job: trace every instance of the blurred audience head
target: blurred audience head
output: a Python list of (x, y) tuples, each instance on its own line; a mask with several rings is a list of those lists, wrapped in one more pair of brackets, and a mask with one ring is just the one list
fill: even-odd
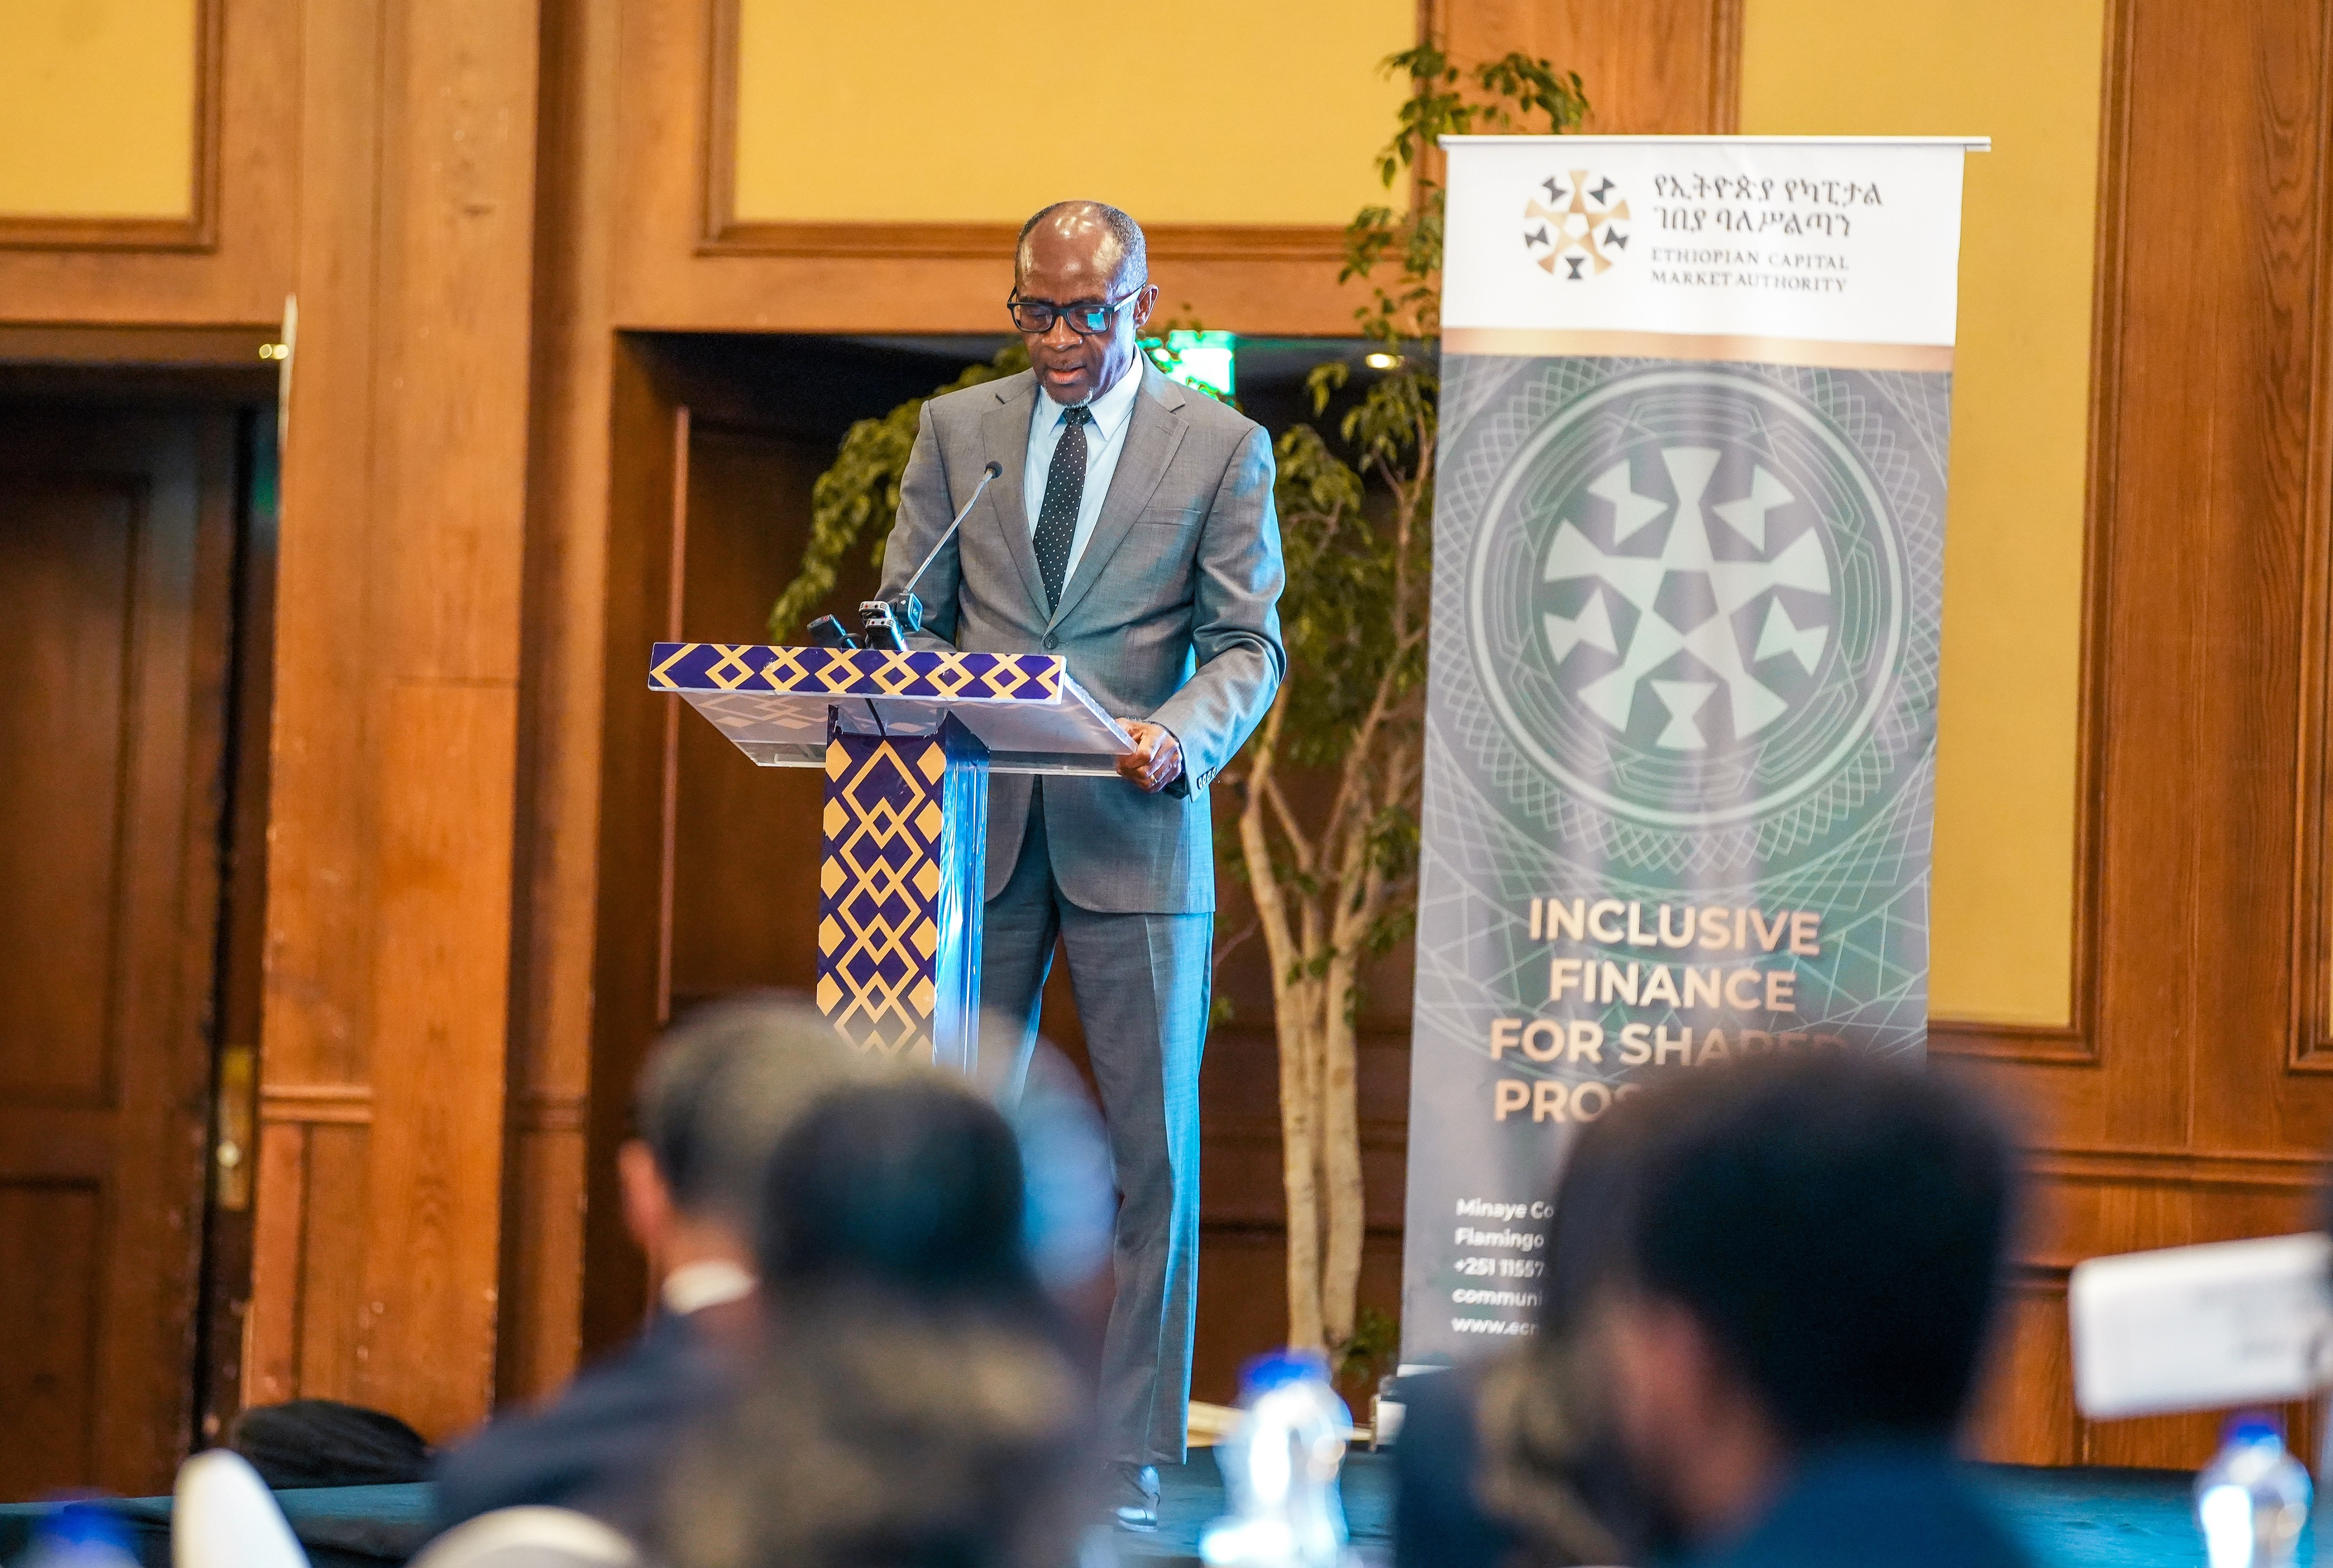
[(1995, 1118), (1966, 1092), (1916, 1069), (1858, 1055), (1757, 1059), (1679, 1076), (1626, 1101), (1610, 1114), (1615, 1132), (1642, 1140), (1625, 1227), (1626, 1297), (1604, 1315), (1622, 1442), (1645, 1482), (1689, 1535), (1706, 1536), (1737, 1524), (1783, 1483), (1800, 1458), (1821, 1449), (1869, 1442), (1944, 1445), (1964, 1412), (1990, 1324), (2012, 1218), (2013, 1181), (2008, 1140)]
[(710, 1003), (682, 1017), (659, 1040), (638, 1077), (634, 1104), (635, 1137), (619, 1153), (626, 1222), (660, 1275), (708, 1257), (747, 1267), (757, 1226), (764, 1168), (784, 1133), (827, 1090), (868, 1076), (872, 1067), (807, 1003), (758, 995)]
[(229, 1422), (225, 1446), (248, 1462), (271, 1489), (400, 1484), (427, 1480), (433, 1454), (420, 1433), (398, 1418), (383, 1411), (326, 1399), (306, 1399), (245, 1409)]
[(1578, 1130), (1553, 1191), (1534, 1336), (1484, 1369), (1476, 1428), (1483, 1449), (1477, 1494), (1491, 1514), (1515, 1533), (1527, 1563), (1565, 1563), (1641, 1561), (1644, 1549), (1668, 1538), (1621, 1456), (1615, 1429), (1608, 1375), (1590, 1331), (1599, 1309), (1622, 1286), (1627, 1271), (1627, 1221), (1644, 1143), (1640, 1119), (1607, 1115)]
[(1625, 1277), (1629, 1236), (1627, 1224), (1643, 1157), (1644, 1127), (1636, 1118), (1605, 1116), (1579, 1129), (1551, 1195), (1545, 1267), (1536, 1326), (1541, 1340), (1575, 1336), (1591, 1319), (1594, 1310)]
[(1064, 1568), (1089, 1522), (1090, 1403), (1036, 1281), (1023, 1239), (1021, 1154), (1002, 1115), (964, 1085), (928, 1073), (833, 1091), (787, 1135), (769, 1167), (758, 1255), (773, 1329), (769, 1352), (733, 1403), (707, 1420), (685, 1446), (667, 1485), (657, 1551), (671, 1568)]
[(1035, 1298), (1034, 1278), (1023, 1238), (1024, 1180), (1018, 1142), (1002, 1114), (965, 1087), (933, 1073), (917, 1072), (891, 1083), (852, 1085), (831, 1092), (781, 1141), (764, 1172), (756, 1259), (773, 1295), (797, 1298), (831, 1289), (869, 1289), (926, 1303), (976, 1298), (1021, 1304)]

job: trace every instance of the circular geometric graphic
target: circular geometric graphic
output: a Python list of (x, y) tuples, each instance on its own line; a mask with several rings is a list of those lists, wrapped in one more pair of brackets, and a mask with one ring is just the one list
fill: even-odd
[(1512, 747), (1582, 805), (1664, 837), (1793, 816), (1788, 841), (1829, 837), (1890, 787), (1918, 752), (1902, 742), (1924, 728), (1928, 686), (1908, 693), (1900, 678), (1910, 607), (1900, 530), (1881, 480), (1823, 410), (1776, 380), (1720, 368), (1666, 368), (1628, 371), (1560, 406), (1507, 454), (1483, 510), (1465, 579), (1468, 640), (1482, 693)]

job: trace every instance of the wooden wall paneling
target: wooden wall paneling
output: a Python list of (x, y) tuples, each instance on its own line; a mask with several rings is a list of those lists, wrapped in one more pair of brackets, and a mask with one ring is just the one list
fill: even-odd
[(1427, 0), (1429, 25), (1455, 59), (1465, 64), (1520, 49), (1582, 76), (1592, 111), (1586, 129), (1599, 133), (1727, 134), (1738, 124), (1741, 0), (1589, 0), (1560, 6), (1543, 0)]
[[(2302, 604), (2305, 689), (2299, 745), (2304, 763), (2298, 813), (2299, 905), (2294, 923), (2294, 967), (2300, 980), (2290, 1062), (2302, 1074), (2333, 1073), (2333, 836), (2329, 836), (2328, 794), (2333, 794), (2333, 398), (2321, 392), (2333, 379), (2333, 244), (2321, 237), (2316, 258), (2317, 332), (2307, 385), (2320, 390), (2309, 410), (2306, 454), (2299, 480), (2308, 513), (2305, 528), (2309, 561)], [(2333, 218), (2321, 218), (2320, 237)]]
[(602, 688), (599, 741), (598, 889), (591, 993), (590, 1080), (584, 1176), (588, 1196), (581, 1336), (586, 1354), (615, 1345), (638, 1329), (648, 1298), (644, 1264), (619, 1219), (614, 1152), (629, 1133), (629, 1085), (665, 1014), (672, 755), (678, 716), (646, 689), (645, 658), (652, 642), (674, 636), (680, 587), (674, 569), (685, 552), (686, 409), (660, 381), (647, 344), (619, 339), (612, 370)]
[[(621, 1223), (614, 1186), (614, 1151), (629, 1131), (629, 1087), (658, 1027), (691, 1002), (741, 989), (810, 985), (816, 859), (821, 782), (814, 771), (756, 770), (680, 704), (646, 690), (644, 656), (651, 641), (687, 635), (760, 639), (767, 610), (806, 542), (809, 483), (826, 461), (823, 446), (775, 432), (699, 418), (693, 398), (723, 392), (637, 339), (619, 353), (616, 380), (600, 821), (601, 888), (592, 1050), (582, 1341), (588, 1353), (603, 1350), (636, 1330), (648, 1298), (644, 1264)], [(842, 586), (871, 590), (871, 578)]]
[(0, 221), (0, 319), (11, 321), (257, 324), (277, 321), (293, 284), (299, 194), (301, 62), (308, 10), (305, 0), (201, 0), (195, 212), (189, 220), (83, 221), (12, 218)]
[[(378, 787), (364, 712), (374, 626), (366, 588), (372, 502), (376, 263), (370, 227), (355, 218), (375, 189), (382, 106), (379, 5), (350, 5), (331, 24), (301, 31), (293, 143), (299, 149), (299, 182), (322, 198), (300, 210), (298, 272), (310, 278), (283, 456), (267, 959), (262, 1033), (263, 1162), (294, 1145), (312, 1162), (313, 1120), (302, 1114), (332, 1088), (370, 1083), (374, 999), (367, 964), (376, 878), (368, 850)], [(285, 1397), (356, 1398), (354, 1357), (317, 1359), (354, 1319), (362, 1282), (341, 1257), (322, 1258), (307, 1244), (315, 1236), (342, 1238), (362, 1225), (362, 1193), (304, 1175), (294, 1187), (262, 1165), (254, 1218), (256, 1271), (251, 1361)], [(286, 1280), (270, 1265), (296, 1260), (298, 1276)]]
[[(630, 329), (831, 332), (993, 332), (1001, 322), (1015, 225), (740, 225), (730, 221), (716, 147), (725, 145), (734, 57), (718, 46), (728, 5), (621, 0), (625, 91), (619, 108), (621, 209), (629, 217), (614, 235), (613, 310), (618, 325)], [(1334, 230), (1163, 225), (1151, 236), (1155, 275), (1170, 312), (1189, 306), (1207, 325), (1255, 335), (1335, 335), (1350, 331), (1357, 295), (1336, 283)]]
[(254, 1226), (251, 1302), (243, 1327), (243, 1399), (249, 1405), (278, 1403), (296, 1397), (301, 1384), (299, 1371), (302, 1283), (303, 1279), (309, 1142), (307, 1127), (296, 1120), (272, 1120), (263, 1109), (254, 1173), (254, 1208), (266, 1223)]
[(397, 1410), (410, 1407), (392, 1395), (385, 1400), (363, 1376), (367, 1345), (366, 1267), (371, 1245), (368, 1226), (350, 1219), (368, 1213), (381, 1188), (373, 1179), (371, 1109), (369, 1101), (346, 1118), (322, 1119), (307, 1123), (307, 1178), (302, 1206), (304, 1227), (296, 1382), (297, 1397), (337, 1398)]
[[(810, 995), (816, 980), (818, 886), (825, 779), (819, 769), (758, 769), (719, 732), (671, 699), (660, 699), (677, 722), (672, 835), (669, 1007), (677, 1014), (693, 1002), (740, 990), (780, 987)], [(821, 442), (699, 418), (693, 419), (686, 473), (688, 512), (681, 625), (691, 638), (736, 642), (765, 641), (767, 612), (798, 566), (809, 535), (808, 498), (812, 483), (831, 459), (831, 447)], [(873, 595), (878, 584), (861, 550), (844, 562), (836, 598), (850, 602)]]
[(0, 1365), (0, 1389), (20, 1432), (43, 1434), (41, 1442), (17, 1440), (0, 1445), (0, 1497), (30, 1500), (98, 1474), (102, 1461), (98, 1442), (102, 1416), (99, 1334), (106, 1317), (103, 1248), (106, 1207), (100, 1181), (0, 1180), (0, 1266), (14, 1286), (0, 1301), (0, 1329), (12, 1351)]
[[(312, 8), (300, 34), (301, 330), (284, 457), (264, 1102), (294, 1106), (302, 1092), (369, 1095), (370, 1127), (311, 1123), (298, 1301), (299, 1392), (343, 1396), (389, 1409), (439, 1439), (483, 1416), (491, 1401), (499, 1268), (530, 353), (538, 13), (528, 4), (417, 0)], [(291, 1215), (269, 1212), (263, 1182), (257, 1247), (279, 1257)]]
[(513, 948), (520, 965), (513, 988), (512, 1116), (497, 1387), (504, 1401), (534, 1397), (560, 1384), (573, 1369), (581, 1348), (600, 857), (600, 776), (612, 463), (611, 397), (619, 350), (609, 311), (610, 257), (618, 216), (613, 203), (615, 112), (623, 81), (614, 45), (619, 16), (613, 0), (542, 5), (535, 249), (533, 416), (529, 472), (517, 886)]
[(372, 1191), (369, 1156), (374, 1103), (368, 1086), (344, 1084), (276, 1085), (263, 1090), (254, 1226), (253, 1296), (245, 1345), (246, 1404), (269, 1403), (302, 1397), (356, 1400), (361, 1323), (360, 1303), (366, 1255), (366, 1227), (349, 1219), (364, 1213)]
[[(124, 1256), (110, 1286), (106, 1350), (121, 1386), (139, 1386), (147, 1408), (175, 1412), (170, 1421), (129, 1431), (107, 1422), (100, 1474), (161, 1478), (173, 1473), (193, 1439), (194, 1391), (188, 1372), (194, 1362), (213, 1076), (226, 777), (239, 453), (235, 416), (219, 409), (181, 419), (187, 424), (196, 493), (185, 498), (198, 521), (168, 558), (146, 564), (140, 587), (150, 603), (165, 582), (182, 609), (167, 625), (142, 627), (137, 658), (169, 674), (142, 694), (138, 766), (170, 769), (143, 811), (154, 828), (124, 837), (124, 863), (138, 867), (136, 896), (153, 904), (137, 941), (176, 957), (147, 976), (117, 1020), (125, 1056), (149, 1056), (145, 1070), (123, 1076), (122, 1108), (151, 1130), (131, 1139), (113, 1200), (120, 1209), (142, 1191), (166, 1195), (158, 1213), (113, 1217), (120, 1230), (156, 1229), (149, 1257)], [(168, 1324), (168, 1354), (155, 1356), (132, 1338)]]
[(375, 842), (381, 888), (373, 951), (378, 972), (390, 980), (376, 1013), (372, 1070), (377, 1111), (370, 1143), (358, 1384), (369, 1403), (396, 1408), (421, 1429), (444, 1437), (485, 1417), (494, 1401), (504, 1115), (516, 696), (514, 676), (447, 679), (435, 674), (395, 680), (381, 704), (382, 743), (377, 753), (385, 805)]
[[(2333, 1135), (2333, 1089), (2288, 1071), (2297, 987), (2290, 926), (2302, 884), (2297, 827), (2306, 693), (2304, 598), (2312, 523), (2322, 530), (2326, 498), (2309, 492), (2309, 435), (2322, 430), (2327, 389), (2320, 378), (2328, 211), (2328, 11), (2322, 5), (2264, 3), (2213, 29), (2216, 44), (2201, 56), (2177, 35), (2192, 29), (2153, 4), (2134, 9), (2133, 96), (2177, 93), (2191, 124), (2182, 137), (2142, 113), (2134, 117), (2128, 178), (2153, 198), (2182, 177), (2200, 196), (2215, 182), (2205, 169), (2257, 168), (2235, 243), (2134, 225), (2128, 253), (2133, 308), (2184, 311), (2186, 331), (2145, 357), (2127, 347), (2144, 379), (2126, 394), (2131, 450), (2142, 419), (2150, 436), (2127, 464), (2132, 514), (2186, 500), (2186, 528), (2213, 545), (2207, 577), (2188, 586), (2202, 625), (2192, 652), (2199, 686), (2218, 699), (2201, 706), (2193, 737), (2207, 764), (2198, 859), (2204, 890), (2196, 928), (2222, 933), (2227, 953), (2194, 969), (2193, 1143), (2204, 1149), (2324, 1152)], [(2186, 101), (2196, 97), (2213, 107), (2200, 126)], [(2175, 390), (2158, 377), (2184, 368), (2192, 378)], [(2201, 420), (2213, 430), (2208, 444), (2192, 437)]]
[[(654, 700), (658, 720), (657, 824), (658, 834), (657, 899), (653, 906), (656, 968), (653, 996), (656, 1024), (659, 1028), (672, 1018), (679, 796), (684, 705), (666, 700)], [(675, 404), (669, 422), (670, 461), (669, 550), (662, 578), (665, 593), (662, 640), (677, 641), (686, 638), (692, 459), (695, 451), (693, 407), (686, 404)], [(621, 1081), (629, 1086), (633, 1077), (628, 1069)]]
[[(2084, 866), (2073, 1029), (2027, 1034), (1942, 1025), (1931, 1043), (2026, 1115), (2031, 1171), (2048, 1218), (2026, 1249), (2032, 1267), (2062, 1268), (2088, 1256), (2291, 1230), (2309, 1224), (2333, 1128), (2333, 1095), (2309, 1057), (2321, 1009), (2327, 465), (2328, 14), (2306, 0), (2254, 0), (2216, 12), (2211, 29), (2161, 0), (2123, 0), (2109, 9), (2085, 626)], [(2044, 1461), (2192, 1467), (2215, 1445), (2211, 1416), (2066, 1425), (2057, 1387), (1995, 1382), (1983, 1430), (1992, 1456)], [(2020, 1299), (2010, 1375), (2051, 1378), (2065, 1333), (2062, 1315)], [(2238, 167), (2244, 196), (2218, 231), (2131, 220), (2140, 191), (2150, 214), (2213, 198)]]
[(378, 870), (374, 965), (379, 991), (371, 1062), (376, 1115), (368, 1150), (371, 1191), (398, 1200), (370, 1204), (360, 1384), (435, 1435), (477, 1420), (492, 1405), (514, 859), (515, 757), (531, 359), (531, 322), (509, 302), (531, 299), (538, 15), (533, 4), (437, 0), (407, 6), (387, 52), (402, 68), (384, 179), (405, 218), (380, 250), (387, 296), (376, 484), (387, 490), (380, 569), (389, 679), (377, 699), (383, 808), (371, 849)]
[(2006, 1286), (1980, 1398), (1969, 1423), (1967, 1444), (1971, 1450), (1996, 1461), (2043, 1464), (2085, 1460), (2083, 1425), (2073, 1406), (2069, 1348), (2065, 1330), (2066, 1270), (2029, 1267), (2014, 1271)]
[(249, 398), (269, 395), (275, 378), (262, 353), (280, 336), (279, 325), (234, 326), (32, 324), (0, 324), (0, 359), (18, 376), (40, 376), (48, 385), (25, 388), (28, 395), (68, 395), (67, 376), (84, 375), (106, 389), (135, 390), (130, 376), (148, 377), (178, 395), (179, 400), (206, 396)]
[(496, 1344), (495, 1402), (529, 1401), (560, 1386), (574, 1372), (580, 1354), (585, 1231), (587, 1095), (581, 1090), (514, 1088), (506, 1152), (504, 1263)]
[(2057, 1138), (2072, 1145), (2213, 1153), (2322, 1152), (2333, 1101), (2284, 1072), (2294, 978), (2287, 924), (2294, 905), (2299, 722), (2303, 711), (2301, 586), (2311, 501), (2302, 491), (2314, 350), (2322, 328), (2324, 12), (2299, 0), (2250, 0), (2200, 33), (2159, 0), (2126, 0), (2116, 23), (2123, 99), (2113, 120), (2107, 166), (2124, 213), (2131, 192), (2146, 192), (2148, 209), (2172, 193), (2215, 189), (2230, 166), (2257, 171), (2231, 231), (2206, 237), (2183, 225), (2125, 222), (2120, 229), (2113, 380), (2105, 391), (2116, 469), (2106, 575), (2106, 712), (2101, 771), (2101, 1039), (2105, 1090), (2063, 1104)]
[(12, 1501), (69, 1486), (138, 1493), (167, 1482), (191, 1438), (193, 1352), (208, 1095), (236, 446), (233, 415), (47, 413), (11, 408), (0, 445), (0, 617), (11, 629), (0, 730), (11, 761), (1, 798), (0, 988), (12, 1002), (0, 1048), (0, 1246), (53, 1256), (61, 1273), (30, 1332), (0, 1338), (0, 1376), (18, 1397), (71, 1420), (44, 1448), (41, 1428), (23, 1426), (0, 1455)]
[(365, 1255), (362, 1217), (371, 1191), (367, 1157), (374, 1106), (369, 1085), (289, 1081), (280, 1051), (263, 1035), (260, 1161), (254, 1186), (253, 1296), (245, 1343), (247, 1403), (273, 1402), (301, 1397), (356, 1399), (358, 1305)]

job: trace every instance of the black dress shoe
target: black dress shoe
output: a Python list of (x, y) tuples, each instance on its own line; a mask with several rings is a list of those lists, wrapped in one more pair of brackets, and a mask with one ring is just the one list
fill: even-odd
[(1150, 1466), (1121, 1462), (1112, 1466), (1112, 1496), (1115, 1521), (1118, 1528), (1143, 1533), (1156, 1532), (1159, 1523), (1159, 1481), (1156, 1469)]

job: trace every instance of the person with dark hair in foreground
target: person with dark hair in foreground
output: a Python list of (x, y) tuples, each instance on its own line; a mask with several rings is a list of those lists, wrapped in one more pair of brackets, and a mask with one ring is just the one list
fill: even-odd
[(1593, 1330), (1625, 1280), (1627, 1223), (1645, 1151), (1643, 1126), (1632, 1118), (1608, 1116), (1580, 1129), (1554, 1194), (1537, 1331), (1531, 1339), (1488, 1366), (1482, 1382), (1476, 1432), (1483, 1457), (1474, 1489), (1488, 1515), (1513, 1535), (1521, 1562), (1539, 1567), (1641, 1561), (1651, 1544), (1675, 1537), (1625, 1460), (1618, 1436), (1610, 1375)]
[(763, 1167), (787, 1129), (823, 1094), (869, 1071), (821, 1016), (801, 1003), (749, 997), (709, 1005), (690, 1013), (664, 1035), (641, 1072), (634, 1101), (635, 1137), (618, 1152), (626, 1225), (648, 1255), (658, 1305), (643, 1333), (626, 1348), (581, 1373), (545, 1408), (496, 1420), (438, 1461), (434, 1522), (440, 1532), (492, 1510), (528, 1505), (574, 1507), (622, 1525), (635, 1525), (665, 1452), (689, 1417), (744, 1359), (757, 1329), (752, 1256)]
[(1090, 1395), (1064, 1349), (1061, 1330), (1031, 1267), (1023, 1238), (1023, 1176), (1014, 1136), (997, 1113), (957, 1083), (921, 1073), (909, 1079), (843, 1089), (821, 1104), (786, 1140), (770, 1167), (759, 1250), (769, 1347), (740, 1393), (689, 1436), (668, 1479), (650, 1556), (671, 1568), (1070, 1568), (1086, 1529), (1099, 1515)]
[(1704, 1568), (1824, 1568), (1829, 1564), (2024, 1568), (2031, 1559), (1963, 1480), (1950, 1452), (1991, 1324), (2012, 1217), (2013, 1181), (2007, 1137), (1986, 1109), (1945, 1081), (1874, 1058), (1762, 1058), (1682, 1076), (1621, 1104), (1612, 1120), (1646, 1139), (1624, 1238), (1627, 1286), (1599, 1315), (1622, 1443), (1633, 1467)]
[(1396, 1448), (1395, 1561), (1398, 1568), (1493, 1568), (1518, 1563), (1539, 1568), (1637, 1561), (1642, 1544), (1658, 1535), (1647, 1518), (1647, 1506), (1621, 1461), (1609, 1406), (1609, 1390), (1589, 1332), (1599, 1308), (1619, 1282), (1627, 1197), (1640, 1152), (1633, 1122), (1607, 1117), (1579, 1130), (1553, 1193), (1536, 1333), (1521, 1346), (1485, 1362), (1403, 1379), (1407, 1414)]

